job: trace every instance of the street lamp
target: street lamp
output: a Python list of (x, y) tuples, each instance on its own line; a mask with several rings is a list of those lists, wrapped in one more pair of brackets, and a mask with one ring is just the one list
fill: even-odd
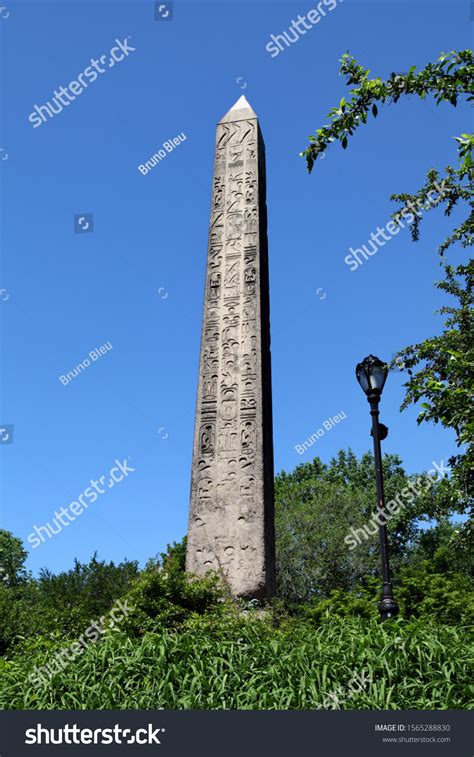
[[(372, 429), (371, 433), (373, 437), (377, 495), (377, 510), (385, 515), (385, 500), (382, 465), (381, 442), (387, 435), (388, 429), (379, 422), (379, 403), (388, 373), (388, 366), (376, 357), (370, 355), (356, 366), (356, 376), (359, 383), (366, 395), (370, 406), (370, 411), (372, 418)], [(398, 614), (399, 607), (393, 596), (390, 574), (387, 539), (386, 516), (385, 523), (379, 525), (379, 535), (383, 584), (381, 600), (378, 605), (382, 622)]]

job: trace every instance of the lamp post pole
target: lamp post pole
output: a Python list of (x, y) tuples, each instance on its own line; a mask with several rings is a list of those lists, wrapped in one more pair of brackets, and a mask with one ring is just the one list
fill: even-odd
[(382, 573), (382, 595), (378, 607), (382, 622), (398, 614), (399, 607), (393, 596), (389, 564), (385, 504), (381, 446), (381, 440), (387, 437), (388, 430), (384, 425), (379, 423), (379, 403), (388, 373), (388, 366), (377, 357), (370, 355), (356, 365), (356, 377), (368, 400), (372, 419), (372, 431), (374, 451), (377, 498), (377, 520), (379, 527), (379, 535)]
[(379, 514), (379, 532), (382, 578), (383, 583), (381, 600), (378, 605), (382, 622), (398, 614), (399, 608), (394, 598), (390, 576), (390, 571), (388, 549), (385, 504), (380, 431), (379, 418), (379, 409), (380, 393), (371, 391), (367, 396), (370, 406), (370, 411), (372, 419), (372, 434), (373, 438), (377, 496), (377, 510)]

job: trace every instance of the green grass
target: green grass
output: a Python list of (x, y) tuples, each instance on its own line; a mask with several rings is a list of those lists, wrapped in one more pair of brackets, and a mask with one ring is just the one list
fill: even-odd
[[(468, 709), (471, 703), (468, 629), (434, 625), (429, 621), (397, 621), (385, 625), (359, 618), (334, 618), (318, 628), (306, 622), (289, 621), (276, 628), (267, 620), (251, 616), (246, 619), (236, 618), (210, 619), (194, 617), (180, 630), (165, 629), (133, 639), (117, 631), (110, 632), (39, 689), (31, 686), (27, 677), (35, 665), (42, 666), (68, 642), (24, 642), (8, 660), (0, 659), (0, 708), (7, 709), (312, 709), (323, 706), (329, 695), (341, 687), (339, 707), (345, 709)], [(370, 680), (359, 693), (347, 697), (348, 683), (355, 673), (363, 673)]]

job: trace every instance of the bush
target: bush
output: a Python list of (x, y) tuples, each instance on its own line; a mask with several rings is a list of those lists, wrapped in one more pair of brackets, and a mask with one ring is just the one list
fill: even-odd
[(223, 588), (216, 575), (202, 579), (195, 579), (182, 572), (178, 566), (171, 565), (169, 570), (149, 564), (125, 598), (127, 605), (132, 608), (126, 619), (121, 623), (121, 628), (129, 635), (135, 637), (164, 628), (180, 628), (194, 614), (219, 614), (223, 612), (225, 597)]
[(301, 607), (299, 613), (305, 618), (313, 622), (317, 626), (334, 618), (343, 618), (356, 617), (377, 620), (379, 616), (377, 605), (381, 588), (374, 586), (378, 583), (374, 579), (369, 587), (351, 593), (338, 590), (333, 590), (328, 598), (320, 600), (316, 600)]
[[(235, 614), (218, 617), (192, 615), (180, 632), (167, 628), (133, 639), (118, 631), (111, 631), (43, 685), (33, 689), (27, 678), (35, 665), (40, 667), (66, 642), (46, 643), (29, 642), (8, 661), (0, 661), (0, 707), (6, 709), (292, 709), (338, 708), (345, 709), (446, 709), (469, 708), (472, 697), (469, 692), (470, 672), (468, 635), (465, 630), (418, 621), (397, 620), (385, 625), (363, 618), (333, 618), (316, 629), (312, 623), (296, 619), (287, 620), (277, 629), (266, 619)], [(363, 682), (355, 693), (350, 685), (355, 676)]]
[(100, 561), (94, 555), (88, 563), (81, 563), (76, 560), (74, 566), (71, 570), (54, 575), (45, 570), (41, 570), (39, 579), (35, 580), (30, 577), (26, 577), (10, 586), (0, 582), (0, 654), (4, 654), (22, 637), (41, 635), (47, 637), (53, 637), (57, 634), (70, 635), (79, 634), (102, 615), (106, 615), (117, 599), (121, 597), (130, 589), (138, 575), (137, 563), (133, 561), (125, 561), (117, 565)]
[[(429, 618), (444, 625), (467, 625), (472, 623), (474, 602), (472, 581), (467, 575), (455, 573), (447, 574), (429, 573), (429, 565), (423, 565), (416, 569), (409, 567), (402, 569), (394, 586), (394, 593), (400, 608), (400, 617), (405, 619), (418, 618)], [(327, 599), (315, 599), (306, 604), (289, 606), (290, 611), (318, 625), (335, 617), (343, 618), (356, 617), (377, 619), (379, 616), (377, 606), (380, 599), (381, 588), (380, 579), (369, 576), (358, 589), (351, 592), (333, 590)]]
[(430, 573), (428, 564), (417, 571), (407, 567), (401, 573), (401, 581), (397, 591), (397, 598), (400, 603), (402, 613), (404, 617), (422, 618), (430, 616), (442, 623), (451, 625), (472, 623), (474, 606), (473, 581), (467, 575), (456, 573), (447, 574)]

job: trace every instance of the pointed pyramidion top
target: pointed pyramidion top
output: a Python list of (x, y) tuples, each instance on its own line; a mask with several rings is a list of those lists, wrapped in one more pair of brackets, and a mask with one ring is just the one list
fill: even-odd
[(244, 95), (242, 95), (231, 108), (222, 118), (218, 123), (224, 123), (247, 119), (248, 118), (256, 119), (257, 117), (255, 113)]

